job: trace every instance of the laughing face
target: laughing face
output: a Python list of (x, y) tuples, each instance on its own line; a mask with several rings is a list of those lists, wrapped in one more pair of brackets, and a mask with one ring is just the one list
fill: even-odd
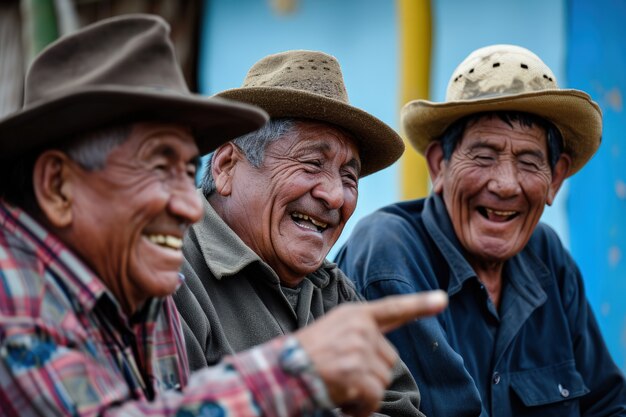
[(552, 173), (548, 160), (546, 132), (538, 126), (527, 127), (513, 121), (511, 126), (496, 117), (484, 117), (467, 126), (459, 143), (448, 161), (443, 160), (437, 145), (426, 153), (434, 175), (433, 190), (442, 195), (458, 239), (469, 254), (470, 263), (476, 266), (488, 264), (501, 264), (521, 251), (528, 241), (540, 218), (546, 204), (551, 204), (565, 176), (568, 165), (568, 157), (563, 155)]
[(226, 222), (252, 250), (271, 266), (286, 285), (296, 285), (308, 274), (318, 269), (355, 209), (360, 163), (357, 148), (347, 134), (327, 124), (299, 121), (294, 132), (268, 144), (262, 165), (258, 168), (252, 166), (238, 148), (228, 145), (236, 164), (228, 176), (229, 185), (225, 188), (220, 185), (222, 180), (214, 170), (219, 195), (226, 196), (225, 209), (218, 212)]
[(201, 203), (195, 192), (195, 178), (198, 150), (189, 131), (175, 125), (148, 123), (139, 123), (134, 125), (128, 139), (110, 152), (103, 169), (87, 171), (76, 165), (71, 166), (76, 173), (73, 194), (73, 220), (71, 230), (65, 239), (92, 268), (117, 298), (125, 311), (132, 312), (147, 298), (164, 296), (173, 293), (180, 282), (178, 270), (183, 260), (181, 248), (183, 235), (188, 226), (199, 219), (202, 212)]

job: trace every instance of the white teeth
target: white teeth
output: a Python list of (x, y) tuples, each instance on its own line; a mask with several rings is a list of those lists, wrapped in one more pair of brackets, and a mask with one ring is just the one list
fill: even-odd
[(182, 248), (183, 241), (179, 238), (169, 235), (165, 235), (158, 234), (152, 235), (147, 236), (149, 240), (153, 243), (163, 246), (178, 250)]
[(486, 208), (486, 211), (489, 213), (494, 214), (498, 216), (507, 217), (516, 214), (516, 211), (502, 211)]
[(314, 219), (304, 214), (296, 212), (292, 213), (293, 218), (294, 217), (309, 221), (314, 225), (321, 228), (325, 229), (328, 225), (327, 223), (321, 222)]

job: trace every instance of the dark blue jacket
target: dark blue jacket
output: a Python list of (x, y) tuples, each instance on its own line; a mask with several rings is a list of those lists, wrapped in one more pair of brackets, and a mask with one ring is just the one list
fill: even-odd
[(450, 298), (450, 307), (436, 318), (418, 320), (388, 335), (416, 379), (422, 395), (422, 410), (428, 416), (626, 416), (626, 385), (624, 377), (611, 358), (586, 298), (579, 269), (552, 229), (539, 223), (526, 247), (517, 255), (506, 262), (503, 270), (504, 284), (500, 307), (497, 311), (464, 255), (441, 198), (435, 195), (426, 199), (399, 203), (382, 209), (362, 220), (338, 255), (337, 260), (342, 270), (355, 281), (357, 288), (367, 299), (439, 288), (447, 290)]

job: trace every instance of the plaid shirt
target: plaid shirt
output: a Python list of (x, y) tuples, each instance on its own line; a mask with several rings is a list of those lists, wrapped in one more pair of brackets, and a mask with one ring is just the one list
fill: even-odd
[(201, 416), (283, 416), (311, 414), (316, 406), (327, 406), (327, 397), (320, 379), (309, 374), (294, 376), (283, 370), (284, 354), (296, 352), (292, 357), (301, 357), (303, 352), (294, 339), (279, 339), (243, 354), (225, 359), (219, 366), (201, 370), (190, 377), (179, 318), (171, 298), (151, 300), (129, 320), (124, 316), (114, 298), (98, 277), (56, 238), (25, 213), (0, 201), (0, 416)]

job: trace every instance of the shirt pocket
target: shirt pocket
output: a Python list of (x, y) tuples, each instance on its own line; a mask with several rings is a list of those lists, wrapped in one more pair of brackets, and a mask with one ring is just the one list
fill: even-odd
[(520, 415), (558, 416), (570, 416), (579, 414), (579, 399), (590, 391), (586, 386), (580, 373), (576, 370), (574, 361), (568, 361), (560, 364), (518, 372), (511, 373), (511, 387), (521, 403)]

